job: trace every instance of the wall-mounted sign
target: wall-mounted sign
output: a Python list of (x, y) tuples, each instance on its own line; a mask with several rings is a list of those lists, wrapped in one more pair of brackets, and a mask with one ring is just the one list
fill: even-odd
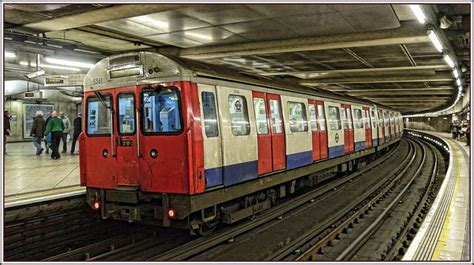
[(75, 74), (73, 75), (57, 75), (47, 76), (45, 79), (45, 87), (66, 86), (82, 86), (83, 84), (84, 79), (85, 75), (83, 74)]

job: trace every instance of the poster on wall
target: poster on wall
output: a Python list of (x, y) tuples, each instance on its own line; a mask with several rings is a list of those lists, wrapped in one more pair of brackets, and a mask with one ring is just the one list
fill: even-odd
[(23, 138), (27, 139), (31, 139), (30, 132), (33, 124), (33, 120), (36, 115), (36, 112), (39, 110), (43, 112), (43, 117), (46, 121), (47, 116), (48, 118), (50, 114), (50, 112), (54, 110), (54, 105), (40, 104), (23, 104), (23, 134)]

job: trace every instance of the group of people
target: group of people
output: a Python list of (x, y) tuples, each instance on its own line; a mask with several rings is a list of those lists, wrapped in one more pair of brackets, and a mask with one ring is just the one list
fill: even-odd
[[(36, 148), (36, 155), (41, 155), (44, 150), (46, 150), (47, 155), (51, 149), (51, 159), (60, 159), (59, 149), (61, 140), (62, 140), (63, 146), (62, 153), (67, 153), (67, 138), (71, 131), (71, 127), (73, 127), (72, 144), (70, 153), (74, 155), (76, 142), (82, 130), (81, 113), (75, 118), (72, 125), (69, 119), (64, 112), (59, 112), (59, 114), (55, 111), (50, 112), (50, 116), (45, 120), (43, 117), (43, 111), (38, 110), (34, 119), (30, 134), (34, 139), (33, 143)], [(6, 156), (6, 137), (11, 135), (10, 118), (10, 112), (6, 111), (4, 113), (4, 153)], [(45, 142), (45, 148), (43, 148), (41, 144), (44, 138)]]
[(465, 128), (462, 127), (464, 126), (460, 123), (455, 121), (451, 126), (452, 138), (456, 140), (461, 140), (461, 138), (465, 133), (467, 145), (469, 146), (470, 144), (470, 124), (468, 123), (465, 124)]

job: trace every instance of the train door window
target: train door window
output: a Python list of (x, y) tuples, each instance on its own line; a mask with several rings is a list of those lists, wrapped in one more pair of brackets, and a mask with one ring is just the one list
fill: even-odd
[(181, 123), (180, 103), (178, 90), (175, 88), (168, 88), (158, 91), (153, 91), (145, 90), (142, 94), (142, 103), (143, 107), (142, 122), (142, 129), (143, 133), (148, 134), (156, 133), (157, 134), (171, 134), (180, 132), (182, 128)]
[(128, 93), (122, 93), (118, 95), (118, 125), (120, 134), (135, 134), (135, 99), (134, 94)]
[(88, 97), (87, 102), (87, 112), (86, 123), (87, 131), (86, 131), (88, 135), (107, 135), (111, 133), (111, 117), (110, 112), (108, 108), (110, 108), (112, 99), (110, 95), (100, 95), (101, 98), (95, 97)]
[(382, 111), (378, 111), (378, 116), (379, 126), (380, 128), (383, 127)]
[(376, 128), (377, 124), (376, 126), (376, 121), (375, 114), (374, 110), (371, 110), (371, 117), (372, 127), (375, 128)]
[(359, 109), (354, 109), (354, 126), (356, 129), (360, 129), (363, 128), (363, 122), (362, 111)]
[(342, 117), (342, 122), (344, 126), (344, 130), (348, 129), (348, 127), (346, 115), (345, 109), (343, 108), (341, 113)]
[(342, 126), (341, 127), (340, 111), (338, 107), (330, 106), (328, 107), (329, 113), (328, 120), (330, 129), (333, 130), (340, 130)]
[(393, 127), (394, 123), (394, 117), (393, 113), (390, 113), (390, 125), (392, 125)]
[(242, 96), (236, 95), (229, 95), (228, 99), (231, 124), (231, 130), (234, 136), (241, 136), (250, 134), (250, 127), (247, 106), (246, 98)]
[(366, 128), (370, 128), (369, 114), (368, 110), (364, 110), (362, 113), (363, 115), (363, 119), (365, 127)]
[(389, 126), (390, 124), (389, 118), (387, 112), (385, 112), (383, 113), (384, 121), (386, 126)]
[(324, 107), (321, 105), (317, 105), (318, 109), (318, 119), (319, 127), (321, 131), (326, 131), (325, 116)]
[(266, 112), (265, 103), (264, 99), (260, 98), (254, 98), (254, 106), (256, 118), (257, 132), (259, 134), (268, 134), (268, 126), (266, 116)]
[(281, 114), (280, 105), (278, 100), (269, 100), (270, 110), (272, 125), (272, 126), (273, 133), (283, 133), (283, 125), (281, 117)]
[(287, 102), (287, 108), (289, 116), (289, 121), (290, 131), (293, 132), (304, 132), (308, 131), (308, 127), (306, 111), (305, 106), (303, 103), (295, 102)]
[(212, 137), (216, 137), (219, 136), (217, 115), (215, 99), (214, 93), (205, 91), (201, 94), (203, 113), (204, 125), (205, 129), (205, 133), (208, 138)]
[(313, 131), (317, 131), (317, 118), (315, 106), (313, 104), (309, 104), (309, 110), (310, 120), (311, 130)]
[(348, 128), (351, 129), (353, 128), (352, 123), (351, 111), (350, 108), (346, 108), (346, 112), (347, 120)]

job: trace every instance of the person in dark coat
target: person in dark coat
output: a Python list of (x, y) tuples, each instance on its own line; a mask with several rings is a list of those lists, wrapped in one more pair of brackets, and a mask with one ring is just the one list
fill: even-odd
[[(45, 144), (46, 152), (44, 153), (49, 154), (49, 149), (51, 149), (51, 142), (52, 141), (48, 140), (48, 136), (47, 134), (43, 134), (45, 135)], [(53, 111), (51, 111), (49, 116), (46, 120), (46, 125), (52, 117), (52, 115)], [(51, 138), (50, 136), (49, 138)]]
[(11, 131), (10, 122), (10, 115), (9, 111), (4, 111), (4, 136), (3, 138), (4, 154), (7, 155), (6, 148), (6, 142), (7, 136), (10, 136), (10, 129)]
[(44, 119), (43, 118), (43, 112), (39, 110), (36, 113), (36, 117), (34, 118), (33, 125), (31, 129), (30, 136), (34, 137), (34, 141), (33, 142), (36, 148), (36, 155), (40, 155), (43, 151), (44, 150), (41, 146), (41, 143), (44, 136), (44, 132), (46, 128), (46, 123)]
[(74, 154), (76, 142), (79, 136), (82, 131), (82, 122), (81, 113), (79, 113), (77, 117), (73, 120), (73, 126), (74, 126), (72, 143), (71, 150), (71, 154)]
[(62, 121), (58, 116), (56, 111), (52, 111), (52, 117), (47, 124), (45, 134), (52, 133), (52, 142), (51, 147), (52, 151), (51, 158), (55, 160), (60, 158), (59, 150), (59, 146), (62, 136), (63, 131), (65, 127)]

